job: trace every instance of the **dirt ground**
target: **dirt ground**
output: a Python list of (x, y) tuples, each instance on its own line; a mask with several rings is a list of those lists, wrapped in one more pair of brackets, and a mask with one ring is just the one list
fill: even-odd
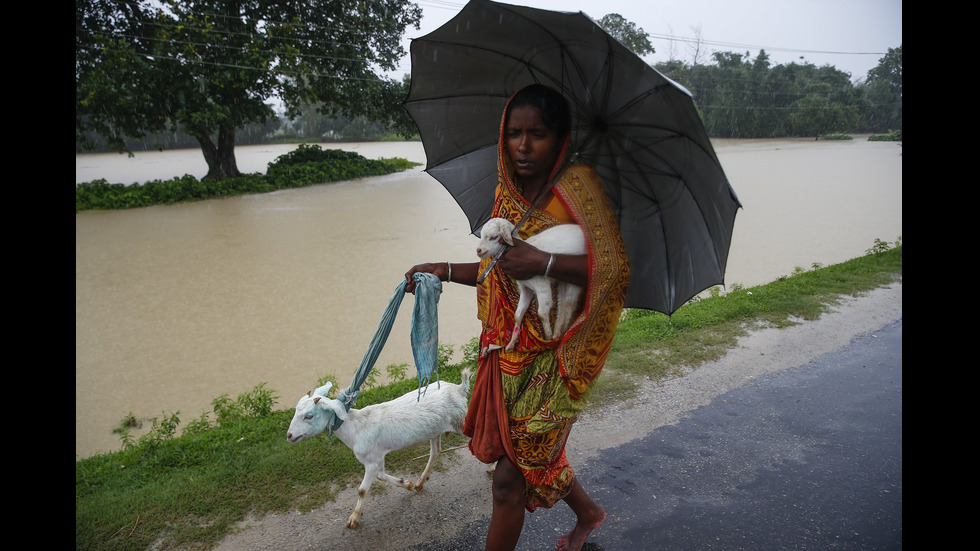
[[(857, 298), (849, 299), (821, 318), (782, 329), (762, 329), (747, 336), (721, 360), (701, 367), (673, 380), (646, 383), (637, 398), (583, 414), (572, 432), (567, 449), (572, 466), (586, 461), (600, 450), (637, 439), (659, 427), (675, 423), (686, 414), (708, 403), (713, 398), (760, 376), (797, 366), (847, 345), (855, 336), (871, 332), (902, 318), (902, 283), (897, 283)], [(347, 488), (333, 501), (312, 512), (271, 515), (248, 521), (216, 547), (220, 551), (258, 550), (301, 551), (325, 549), (398, 550), (435, 540), (448, 540), (474, 521), (490, 517), (490, 478), (485, 467), (464, 448), (446, 453), (440, 460), (445, 469), (435, 473), (422, 491), (415, 494), (389, 485), (379, 492), (379, 481), (366, 502), (359, 529), (350, 530), (344, 526), (356, 500), (356, 487)], [(406, 477), (412, 473), (392, 473)]]

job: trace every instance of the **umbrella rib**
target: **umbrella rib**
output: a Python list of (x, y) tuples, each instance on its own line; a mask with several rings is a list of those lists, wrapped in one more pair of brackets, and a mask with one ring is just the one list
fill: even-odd
[[(547, 72), (538, 64), (533, 63), (518, 56), (497, 51), (489, 47), (477, 46), (445, 40), (437, 41), (425, 41), (433, 44), (458, 46), (473, 51), (481, 51), (492, 54), (500, 58), (512, 60), (524, 65), (528, 72), (536, 83), (541, 83), (540, 75), (548, 76)], [(438, 99), (448, 99), (462, 96), (447, 93), (445, 96), (428, 96), (405, 101), (405, 105), (414, 103)], [(495, 95), (495, 97), (500, 97), (505, 99), (509, 99), (510, 95), (506, 94)], [(566, 50), (564, 46), (560, 46), (563, 60), (567, 57), (563, 54)], [(582, 72), (580, 68), (577, 71), (581, 77)], [(554, 77), (546, 80), (555, 81)], [(573, 64), (578, 67), (578, 63)]]
[[(682, 176), (678, 170), (666, 171), (656, 170), (647, 163), (641, 163), (639, 159), (624, 148), (622, 143), (611, 137), (610, 142), (618, 146), (619, 155), (627, 159), (631, 166), (645, 168), (634, 172), (648, 182), (648, 174), (660, 174), (680, 179)], [(653, 201), (659, 203), (655, 193), (655, 188), (651, 185), (646, 186), (653, 194), (649, 195), (635, 185), (620, 180), (621, 187)], [(679, 186), (694, 203), (698, 205), (698, 211), (705, 222), (705, 227), (708, 227), (705, 210), (695, 194), (686, 186)], [(721, 267), (721, 257), (720, 244), (711, 239), (711, 252), (717, 266)], [(661, 231), (665, 245), (669, 240), (667, 236), (668, 231), (662, 222)], [(658, 155), (656, 156), (669, 166), (673, 166), (668, 159)], [(676, 134), (670, 137), (661, 138), (660, 141), (682, 137), (681, 135)], [(671, 273), (668, 266), (667, 274)]]
[[(496, 8), (517, 17), (539, 29), (541, 33), (549, 37), (553, 43), (558, 45), (563, 67), (561, 80), (556, 83), (553, 77), (547, 79), (557, 84), (563, 93), (567, 91), (563, 77), (573, 74), (564, 69), (566, 59), (572, 64), (574, 74), (578, 77), (579, 82), (586, 82), (584, 66), (573, 56), (569, 55), (569, 50), (563, 41), (556, 34), (536, 20), (505, 4), (494, 4)], [(485, 51), (507, 59), (511, 59), (520, 62), (525, 66), (535, 82), (540, 83), (542, 78), (538, 75), (550, 76), (541, 66), (517, 56), (508, 54), (482, 46), (477, 47), (457, 41), (445, 39), (436, 40), (416, 39), (415, 41), (437, 44), (445, 44), (464, 47), (474, 50)], [(574, 13), (584, 17), (598, 28), (598, 25), (582, 12)], [(607, 56), (611, 56), (611, 49), (608, 45), (611, 38), (607, 36)], [(534, 8), (524, 8), (524, 10), (545, 11)]]

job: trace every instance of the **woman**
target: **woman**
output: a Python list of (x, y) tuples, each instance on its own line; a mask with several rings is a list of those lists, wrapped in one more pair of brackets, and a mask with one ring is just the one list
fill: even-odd
[[(415, 266), (406, 275), (409, 293), (414, 291), (412, 274), (419, 271), (434, 273), (442, 280), (476, 286), (479, 316), (483, 324), (479, 368), (463, 433), (471, 437), (470, 449), (483, 463), (498, 462), (493, 477), (493, 511), (485, 549), (515, 549), (527, 510), (551, 506), (563, 499), (577, 515), (576, 526), (558, 542), (557, 549), (580, 549), (589, 533), (605, 519), (604, 509), (589, 498), (567, 461), (564, 448), (570, 429), (584, 405), (582, 400), (602, 368), (622, 310), (629, 274), (624, 247), (597, 173), (583, 165), (569, 164), (566, 158), (570, 131), (569, 105), (560, 94), (542, 85), (531, 85), (514, 95), (504, 110), (498, 154), (498, 182), (492, 216), (509, 219), (516, 224), (530, 212), (518, 231), (522, 240), (556, 224), (579, 223), (586, 236), (588, 254), (579, 256), (550, 255), (519, 240), (503, 255), (484, 282), (476, 282), (491, 260), (469, 263), (432, 263)], [(519, 290), (515, 282), (548, 272), (548, 277), (576, 284), (588, 289), (568, 332), (546, 340), (534, 307), (526, 314), (515, 351), (503, 350), (510, 339)]]

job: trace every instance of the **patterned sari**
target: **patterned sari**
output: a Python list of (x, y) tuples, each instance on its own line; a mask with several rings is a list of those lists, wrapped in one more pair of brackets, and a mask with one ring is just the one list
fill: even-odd
[[(463, 433), (471, 437), (470, 448), (479, 460), (490, 463), (506, 455), (523, 473), (526, 481), (525, 506), (530, 512), (539, 506), (548, 508), (568, 495), (575, 477), (563, 449), (569, 433), (584, 404), (582, 400), (604, 365), (624, 302), (629, 278), (629, 269), (619, 231), (597, 174), (585, 165), (566, 165), (559, 159), (553, 195), (545, 206), (534, 209), (518, 233), (522, 239), (560, 223), (577, 223), (585, 230), (588, 253), (588, 287), (569, 331), (551, 340), (545, 339), (534, 303), (524, 317), (515, 351), (504, 351), (512, 333), (519, 289), (515, 281), (496, 268), (477, 289), (479, 317), (483, 325), (480, 341), (482, 355)], [(493, 215), (517, 223), (531, 206), (519, 192), (502, 135), (498, 153), (498, 184)], [(489, 260), (481, 261), (482, 272)]]

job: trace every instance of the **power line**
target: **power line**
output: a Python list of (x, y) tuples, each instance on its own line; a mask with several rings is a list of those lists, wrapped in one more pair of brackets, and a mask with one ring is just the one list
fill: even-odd
[[(385, 82), (382, 78), (376, 76), (372, 78), (368, 77), (356, 77), (333, 74), (320, 73), (311, 71), (292, 71), (280, 68), (250, 66), (197, 59), (186, 57), (177, 57), (166, 55), (135, 52), (108, 47), (106, 48), (93, 48), (90, 53), (98, 53), (108, 51), (116, 51), (135, 55), (151, 61), (158, 59), (164, 59), (177, 62), (216, 67), (247, 70), (276, 75), (332, 78), (344, 80), (350, 80), (366, 82)], [(341, 58), (326, 58), (330, 59), (343, 59)]]
[(454, 2), (439, 0), (428, 0), (426, 1), (422, 1), (416, 2), (421, 6), (426, 6), (435, 8), (440, 9), (447, 9), (451, 10), (458, 11), (465, 5), (458, 2)]
[(887, 52), (855, 52), (824, 50), (816, 50), (792, 48), (773, 47), (717, 41), (712, 41), (699, 38), (685, 37), (648, 33), (648, 36), (652, 39), (671, 41), (694, 43), (714, 46), (754, 50), (777, 51), (781, 52), (807, 54), (822, 55), (886, 55)]
[[(173, 44), (179, 46), (201, 47), (210, 49), (229, 50), (235, 52), (246, 53), (241, 47), (235, 46), (204, 42), (199, 42), (149, 37), (138, 37), (120, 34), (114, 37), (123, 38), (145, 40), (149, 42), (155, 42)], [(301, 59), (345, 61), (366, 61), (366, 59), (345, 57), (312, 55), (298, 52), (292, 52), (280, 50), (258, 49), (249, 49), (247, 53), (254, 53), (267, 54), (273, 57), (280, 57), (284, 56), (297, 57)], [(191, 61), (196, 59), (188, 56), (172, 57), (172, 59), (177, 59)], [(354, 44), (336, 43), (332, 43), (339, 45), (350, 45), (355, 46)]]

